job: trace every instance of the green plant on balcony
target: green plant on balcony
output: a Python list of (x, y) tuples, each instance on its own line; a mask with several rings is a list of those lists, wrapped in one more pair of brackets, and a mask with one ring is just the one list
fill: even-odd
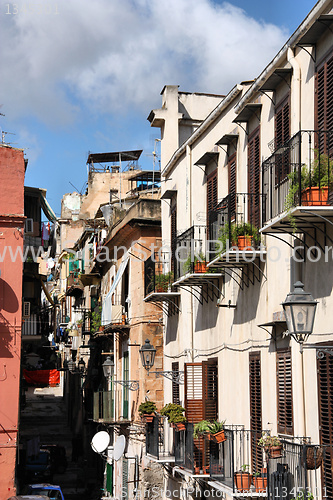
[[(306, 491), (304, 490), (298, 491), (296, 497), (291, 498), (291, 500), (313, 500), (314, 498), (314, 496), (311, 491), (307, 489)], [(293, 492), (293, 490), (296, 490), (296, 488), (292, 488), (294, 489), (290, 491)]]
[(167, 273), (161, 274), (156, 274), (155, 277), (152, 277), (152, 287), (155, 279), (155, 291), (158, 292), (166, 292), (173, 281), (173, 275), (172, 271)]
[(101, 326), (101, 319), (102, 307), (99, 306), (97, 310), (91, 312), (90, 315), (90, 327), (91, 333), (95, 333), (98, 332)]
[(189, 255), (183, 266), (184, 273), (197, 272), (206, 272), (206, 262), (205, 257), (202, 251), (200, 251), (199, 254), (194, 254), (192, 257), (192, 253), (191, 251)]
[(281, 441), (279, 437), (277, 436), (271, 436), (271, 435), (267, 433), (263, 433), (261, 437), (258, 441), (258, 446), (264, 449), (267, 455), (272, 458), (277, 458), (281, 456), (283, 446)]
[(258, 245), (260, 241), (259, 229), (249, 222), (243, 222), (239, 224), (235, 224), (235, 236), (237, 237), (238, 243), (238, 247), (239, 245), (239, 238), (241, 237), (248, 238), (249, 240), (250, 245), (247, 246), (252, 246), (252, 241), (256, 247)]
[(172, 403), (169, 403), (163, 407), (161, 411), (161, 415), (167, 417), (170, 424), (178, 430), (182, 430), (186, 427), (185, 426), (186, 419), (184, 415), (185, 409), (180, 405)]
[[(240, 249), (242, 249), (253, 244), (256, 246), (260, 243), (260, 236), (258, 228), (253, 225), (249, 222), (242, 222), (240, 223), (226, 223), (220, 231), (216, 248), (220, 255), (227, 250), (227, 242), (229, 242), (228, 247), (236, 246)], [(240, 242), (240, 238), (245, 239), (246, 243), (245, 244)]]
[(155, 402), (151, 401), (144, 401), (146, 402), (142, 402), (139, 407), (138, 410), (140, 416), (147, 415), (151, 415), (156, 413), (157, 409)]
[(196, 439), (197, 439), (201, 436), (205, 435), (209, 435), (211, 433), (211, 429), (212, 423), (206, 420), (202, 420), (194, 425), (193, 437)]

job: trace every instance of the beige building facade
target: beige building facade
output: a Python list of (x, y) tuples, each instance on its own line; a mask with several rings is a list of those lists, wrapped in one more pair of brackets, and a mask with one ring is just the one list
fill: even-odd
[[(162, 243), (166, 255), (163, 273), (172, 273), (172, 286), (162, 295), (155, 290), (146, 296), (146, 300), (161, 302), (166, 306), (164, 336), (164, 369), (174, 373), (174, 382), (164, 381), (165, 403), (178, 401), (185, 406), (188, 429), (183, 433), (176, 433), (164, 458), (168, 473), (164, 488), (178, 494), (189, 490), (212, 496), (219, 492), (226, 497), (242, 496), (239, 489), (246, 490), (246, 496), (259, 496), (254, 480), (246, 489), (235, 485), (235, 474), (243, 465), (250, 472), (268, 480), (269, 494), (274, 497), (286, 487), (288, 498), (297, 498), (297, 487), (321, 498), (332, 495), (331, 453), (333, 442), (333, 428), (330, 371), (333, 366), (333, 353), (329, 346), (333, 339), (331, 326), (333, 213), (331, 199), (331, 159), (332, 116), (331, 108), (333, 40), (331, 27), (333, 2), (319, 1), (298, 29), (256, 80), (239, 83), (218, 104), (213, 96), (206, 108), (206, 117), (186, 139), (182, 135), (182, 94), (175, 85), (163, 88), (161, 109), (152, 111), (149, 117), (151, 124), (161, 129), (162, 175)], [(282, 303), (299, 280), (318, 303), (312, 334), (301, 344), (288, 334)], [(193, 426), (201, 420), (225, 420), (226, 442), (217, 446), (203, 437), (193, 438)], [(282, 457), (273, 459), (257, 445), (264, 431), (279, 437), (283, 444)], [(304, 457), (315, 454), (314, 468)], [(147, 455), (153, 462), (156, 458), (148, 450)], [(195, 117), (194, 106), (189, 112)]]

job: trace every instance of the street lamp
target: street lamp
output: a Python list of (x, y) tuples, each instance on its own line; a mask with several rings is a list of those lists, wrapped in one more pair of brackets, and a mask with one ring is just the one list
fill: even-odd
[(76, 368), (76, 364), (74, 360), (69, 360), (67, 366), (68, 366), (68, 370), (73, 374), (74, 373)]
[(78, 368), (80, 375), (84, 375), (85, 370), (86, 366), (86, 365), (84, 361), (82, 357), (78, 363)]
[(289, 334), (295, 339), (295, 341), (301, 344), (306, 340), (313, 330), (314, 320), (316, 308), (318, 302), (314, 300), (311, 294), (304, 291), (304, 284), (299, 281), (294, 284), (295, 290), (288, 294), (285, 300), (282, 304), (285, 314)]
[(145, 343), (139, 350), (139, 351), (141, 358), (143, 367), (149, 372), (150, 368), (154, 365), (155, 356), (156, 354), (156, 350), (153, 345), (151, 345), (149, 340), (147, 338), (145, 342)]
[(296, 342), (300, 344), (301, 366), (302, 401), (304, 436), (307, 436), (306, 427), (306, 416), (305, 393), (304, 368), (303, 351), (303, 344), (307, 339), (313, 330), (314, 320), (316, 308), (318, 302), (314, 300), (311, 294), (304, 291), (304, 284), (298, 280), (294, 285), (294, 291), (288, 294), (285, 300), (282, 304), (284, 311), (289, 335), (293, 337)]
[(103, 373), (108, 382), (108, 391), (111, 391), (111, 381), (114, 371), (114, 363), (111, 359), (110, 356), (108, 356), (102, 365), (103, 369)]

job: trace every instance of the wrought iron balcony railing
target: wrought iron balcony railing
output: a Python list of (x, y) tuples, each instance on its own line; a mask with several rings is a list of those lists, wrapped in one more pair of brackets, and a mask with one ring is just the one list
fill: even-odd
[(210, 261), (217, 254), (222, 252), (234, 246), (242, 250), (247, 247), (258, 248), (260, 242), (259, 233), (259, 229), (263, 220), (266, 220), (266, 195), (259, 193), (231, 193), (219, 202), (215, 209), (209, 213), (209, 225)]
[(144, 277), (145, 297), (151, 293), (162, 293), (172, 291), (172, 287), (171, 286), (174, 280), (174, 273), (172, 272), (171, 253), (169, 252), (155, 252), (144, 262)]
[(146, 453), (154, 457), (160, 461), (173, 461), (174, 455), (174, 430), (170, 426), (166, 418), (158, 416), (154, 417), (152, 422), (146, 422)]
[(300, 130), (284, 144), (276, 144), (273, 154), (262, 163), (262, 180), (263, 192), (267, 199), (267, 218), (262, 219), (264, 223), (295, 206), (314, 206), (331, 205), (333, 201), (332, 193), (333, 187), (333, 131)]
[(175, 254), (174, 256), (175, 280), (189, 273), (201, 273), (206, 272), (206, 264), (209, 260), (207, 253), (206, 243), (207, 239), (207, 227), (202, 225), (195, 225), (185, 231), (178, 236), (177, 236), (173, 246)]

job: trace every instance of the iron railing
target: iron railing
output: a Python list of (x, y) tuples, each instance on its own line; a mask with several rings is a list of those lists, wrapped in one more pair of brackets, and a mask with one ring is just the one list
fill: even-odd
[(174, 245), (175, 253), (174, 267), (175, 279), (177, 279), (189, 273), (197, 273), (206, 272), (206, 264), (209, 260), (207, 253), (208, 249), (206, 248), (207, 234), (207, 226), (200, 225), (196, 225), (191, 227), (176, 237)]
[(262, 218), (264, 223), (294, 206), (315, 206), (332, 204), (333, 174), (333, 163), (331, 159), (333, 151), (333, 131), (300, 130), (284, 144), (276, 144), (274, 153), (262, 163), (262, 180), (263, 192), (267, 197), (267, 218)]
[(171, 428), (166, 418), (159, 416), (155, 416), (152, 422), (146, 422), (146, 453), (154, 457), (158, 460), (161, 460), (175, 456), (174, 455), (174, 432)]
[(260, 242), (259, 233), (259, 229), (263, 220), (266, 220), (266, 195), (259, 193), (231, 193), (219, 202), (215, 209), (209, 213), (209, 244), (210, 258), (234, 246), (243, 249), (239, 237), (245, 237), (244, 244), (248, 247), (257, 248)]
[(333, 475), (332, 470), (333, 448), (333, 444), (317, 445), (312, 445), (302, 438), (291, 438), (282, 440), (283, 450), (281, 458), (269, 460), (270, 481), (269, 494), (270, 498), (277, 500), (283, 498), (287, 500), (302, 500), (333, 499)]
[(144, 262), (144, 278), (145, 296), (146, 296), (153, 292), (159, 293), (173, 290), (171, 286), (174, 280), (174, 273), (172, 272), (171, 255), (169, 252), (155, 252)]

